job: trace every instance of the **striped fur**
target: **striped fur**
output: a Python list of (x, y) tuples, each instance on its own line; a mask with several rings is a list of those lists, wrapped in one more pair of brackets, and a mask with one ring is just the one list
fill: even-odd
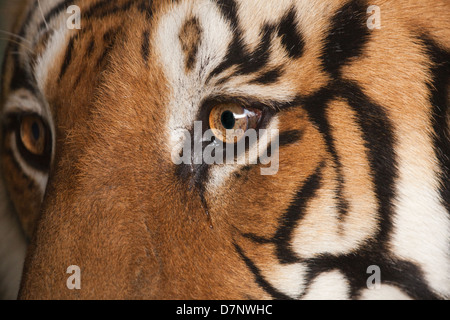
[[(312, 0), (175, 0), (50, 0), (42, 1), (28, 0), (15, 32), (26, 40), (11, 42), (4, 64), (2, 82), (2, 161), (6, 190), (30, 242), (19, 296), (23, 299), (50, 298), (247, 299), (450, 299), (450, 4), (435, 0), (425, 6), (420, 0)], [(260, 175), (261, 165), (174, 165), (170, 153), (178, 148), (183, 130), (193, 131), (193, 122), (207, 118), (211, 104), (238, 101), (265, 111), (264, 128), (279, 130), (279, 172), (273, 176)], [(48, 165), (38, 165), (20, 152), (12, 118), (24, 113), (38, 114), (47, 124), (52, 135)], [(82, 290), (68, 290), (66, 268), (72, 264), (82, 267)], [(75, 3), (81, 10), (81, 30), (67, 29), (67, 8)], [(372, 291), (367, 287), (368, 267), (376, 265), (381, 269), (381, 287)], [(370, 4), (381, 8), (381, 29), (370, 30), (367, 25)], [(23, 240), (17, 240), (17, 251), (1, 252), (7, 261), (20, 261)], [(246, 151), (252, 158), (259, 155), (254, 145)], [(16, 287), (0, 288), (12, 295)], [(264, 148), (269, 148), (274, 141), (265, 139)]]

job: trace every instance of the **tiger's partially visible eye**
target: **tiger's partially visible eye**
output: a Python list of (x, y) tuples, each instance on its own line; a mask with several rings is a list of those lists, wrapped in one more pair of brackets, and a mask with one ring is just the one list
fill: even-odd
[(217, 139), (225, 143), (229, 143), (231, 144), (239, 142), (244, 136), (248, 129), (256, 129), (262, 117), (262, 111), (257, 109), (250, 108), (246, 108), (234, 103), (230, 103), (228, 104), (219, 104), (212, 109), (209, 116), (209, 122), (210, 128)]
[(41, 118), (37, 116), (32, 115), (30, 116), (24, 116), (20, 121), (20, 140), (24, 148), (33, 155), (40, 156), (44, 156), (47, 151), (48, 135), (48, 131), (45, 124)]

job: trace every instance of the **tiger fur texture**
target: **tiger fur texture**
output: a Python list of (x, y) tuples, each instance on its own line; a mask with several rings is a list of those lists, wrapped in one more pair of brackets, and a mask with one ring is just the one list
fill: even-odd
[[(5, 298), (45, 299), (450, 299), (450, 2), (443, 0), (292, 0), (26, 0), (20, 13), (4, 59), (1, 89), (1, 129), (2, 198), (0, 218), (0, 293)], [(258, 150), (254, 143), (235, 157), (256, 157), (277, 139), (278, 172), (270, 175), (261, 174), (262, 160), (252, 164), (175, 164), (172, 155), (181, 155), (180, 141), (189, 141), (182, 132), (194, 132), (195, 121), (207, 129), (237, 125), (279, 132), (275, 139), (259, 136)], [(81, 289), (68, 289), (68, 266), (80, 266)], [(379, 270), (380, 281), (375, 288), (370, 286), (371, 270)], [(80, 28), (69, 26), (78, 7)]]

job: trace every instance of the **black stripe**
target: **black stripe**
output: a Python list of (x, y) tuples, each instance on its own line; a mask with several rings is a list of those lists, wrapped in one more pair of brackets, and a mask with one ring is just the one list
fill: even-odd
[[(365, 1), (359, 0), (352, 0), (345, 5), (333, 16), (330, 31), (324, 42), (325, 44), (323, 54), (321, 58), (324, 70), (332, 74), (333, 78), (337, 80), (340, 75), (340, 70), (346, 63), (362, 54), (364, 48), (369, 39), (369, 33), (366, 23), (366, 13), (367, 7)], [(338, 154), (335, 147), (335, 143), (326, 114), (327, 104), (339, 93), (331, 85), (324, 88), (304, 101), (304, 106), (307, 111), (310, 118), (318, 127), (325, 139), (328, 150), (335, 161), (338, 185), (335, 191), (338, 204), (339, 219), (343, 221), (347, 215), (348, 211), (348, 203), (343, 194), (343, 190), (345, 181), (342, 171), (342, 165)]]
[(118, 31), (121, 30), (121, 27), (113, 27), (109, 29), (103, 34), (103, 40), (105, 44), (105, 46), (109, 46), (111, 44), (115, 42), (115, 38), (117, 34)]
[[(30, 6), (29, 10), (25, 19), (18, 34), (20, 37), (24, 37), (26, 32), (26, 30), (29, 25), (28, 23), (30, 22), (33, 15), (34, 14), (36, 13), (38, 5), (38, 0), (35, 0), (32, 6)], [(17, 45), (19, 45), (18, 43)]]
[(87, 48), (86, 52), (86, 56), (89, 58), (93, 54), (95, 47), (95, 38), (93, 35), (92, 37)]
[(226, 53), (224, 61), (212, 71), (209, 75), (207, 79), (207, 83), (215, 76), (221, 73), (232, 66), (237, 65), (244, 60), (245, 52), (242, 37), (242, 31), (239, 25), (238, 18), (238, 10), (236, 2), (233, 0), (217, 0), (217, 4), (221, 12), (224, 17), (230, 24), (232, 29), (233, 35), (233, 39)]
[(342, 7), (335, 15), (332, 19), (330, 31), (324, 43), (324, 50), (321, 58), (324, 70), (330, 73), (336, 78), (340, 73), (341, 68), (353, 59), (362, 54), (366, 43), (368, 42), (370, 34), (366, 24), (366, 11), (368, 7), (366, 1), (358, 0), (352, 0)]
[(236, 2), (233, 0), (218, 0), (216, 1), (223, 16), (228, 20), (232, 27), (233, 31), (237, 31), (239, 29), (238, 16), (238, 11)]
[(361, 129), (371, 170), (374, 181), (375, 189), (379, 206), (380, 222), (381, 229), (379, 233), (378, 240), (384, 244), (388, 241), (392, 226), (391, 218), (393, 213), (392, 202), (395, 197), (395, 181), (398, 176), (397, 162), (395, 151), (395, 145), (396, 141), (393, 123), (382, 107), (370, 100), (355, 83), (349, 82), (341, 82), (336, 85), (336, 90), (341, 93), (355, 113), (357, 123)]
[[(138, 2), (131, 0), (120, 6), (116, 3), (108, 0), (103, 0), (96, 3), (87, 10), (82, 13), (82, 18), (84, 21), (94, 18), (101, 18), (124, 12), (130, 9), (136, 3), (139, 11), (148, 15), (152, 15), (151, 6), (151, 1), (145, 0)], [(117, 39), (117, 34), (121, 31), (121, 27), (109, 29), (104, 35), (104, 50), (98, 59), (97, 66), (100, 67), (103, 65), (105, 60), (114, 46)], [(64, 76), (70, 64), (73, 57), (72, 52), (74, 48), (74, 42), (82, 37), (87, 31), (92, 29), (91, 24), (78, 31), (77, 38), (71, 38), (67, 48), (65, 57), (60, 74), (60, 79)], [(67, 2), (62, 2), (48, 13), (46, 17), (47, 23), (49, 21), (63, 11), (68, 4)], [(90, 42), (86, 54), (88, 57), (93, 54), (95, 43), (94, 37)], [(142, 50), (143, 56), (149, 55), (149, 46), (145, 45), (150, 41), (144, 39)], [(81, 78), (80, 74), (75, 81), (74, 89), (77, 86)], [(44, 27), (43, 23), (40, 27)]]
[(299, 191), (298, 191), (289, 207), (280, 220), (280, 225), (273, 239), (276, 246), (276, 255), (281, 264), (287, 264), (299, 262), (297, 255), (293, 252), (290, 244), (292, 239), (294, 229), (298, 226), (298, 222), (303, 218), (309, 201), (311, 201), (316, 195), (321, 186), (322, 176), (322, 170), (325, 163), (321, 163), (315, 171), (305, 182)]
[(83, 72), (80, 72), (77, 77), (73, 85), (73, 90), (76, 90), (80, 83), (82, 78), (85, 73), (85, 69), (84, 67)]
[(283, 70), (280, 68), (276, 68), (274, 69), (264, 73), (260, 76), (249, 83), (263, 85), (267, 85), (275, 83), (281, 78), (283, 74)]
[(302, 130), (291, 130), (280, 133), (279, 138), (279, 146), (281, 147), (293, 144), (300, 141), (304, 135), (304, 131)]
[(246, 238), (250, 240), (255, 243), (263, 245), (264, 244), (273, 244), (273, 238), (265, 238), (267, 237), (257, 235), (253, 233), (242, 233), (241, 235), (245, 238)]
[(266, 66), (270, 59), (270, 50), (272, 42), (273, 36), (276, 30), (274, 26), (266, 24), (268, 25), (263, 26), (261, 33), (262, 33), (262, 38), (261, 42), (253, 53), (244, 52), (239, 63), (238, 69), (235, 73), (235, 75), (248, 74), (254, 73), (259, 71)]
[(303, 218), (308, 202), (316, 196), (316, 192), (320, 189), (322, 178), (322, 170), (325, 164), (321, 163), (316, 169), (314, 173), (307, 178), (303, 185), (296, 194), (288, 208), (279, 220), (279, 226), (274, 236), (270, 239), (265, 238), (251, 233), (242, 234), (242, 236), (260, 244), (264, 244), (271, 243), (275, 244), (275, 250), (277, 257), (281, 264), (289, 264), (299, 262), (299, 259), (293, 251), (290, 244), (294, 229), (298, 226), (298, 222)]
[[(421, 289), (425, 297), (431, 297), (419, 268), (402, 261), (393, 261), (385, 256), (388, 246), (389, 238), (392, 228), (393, 207), (392, 202), (395, 197), (395, 180), (397, 176), (397, 165), (395, 151), (395, 138), (392, 123), (382, 107), (371, 101), (356, 84), (348, 81), (337, 81), (331, 85), (329, 92), (332, 96), (344, 98), (355, 113), (356, 122), (361, 130), (371, 170), (371, 176), (374, 182), (379, 214), (379, 229), (372, 242), (347, 255), (336, 256), (324, 255), (307, 261), (310, 272), (310, 281), (323, 272), (338, 269), (346, 275), (351, 285), (351, 295), (354, 299), (359, 294), (360, 290), (366, 288), (366, 281), (368, 277), (365, 270), (372, 264), (382, 267), (384, 276), (390, 275), (389, 282), (402, 287), (413, 285)], [(414, 271), (414, 282), (404, 284), (405, 274)]]
[(234, 174), (233, 174), (236, 179), (239, 179), (243, 177), (241, 176), (248, 174), (246, 173), (250, 172), (253, 167), (254, 166), (248, 165), (244, 165), (246, 166), (241, 167), (239, 171), (240, 172), (234, 172)]
[(12, 91), (23, 88), (28, 90), (33, 93), (33, 94), (38, 95), (38, 91), (35, 80), (34, 75), (29, 72), (20, 66), (20, 62), (19, 61), (15, 59), (14, 65), (14, 69), (10, 85), (10, 87)]
[[(231, 67), (236, 66), (236, 72), (232, 75), (235, 76), (254, 73), (260, 71), (269, 62), (270, 54), (270, 48), (274, 32), (275, 32), (275, 27), (270, 25), (265, 25), (261, 32), (262, 36), (262, 40), (253, 53), (251, 53), (244, 47), (242, 38), (240, 36), (240, 32), (236, 32), (234, 39), (228, 49), (225, 60), (217, 67), (212, 71), (208, 77), (208, 82), (213, 76), (217, 75)], [(228, 79), (224, 79), (222, 82), (226, 81)]]
[(94, 5), (90, 7), (87, 11), (82, 14), (82, 19), (88, 19), (95, 18), (99, 19), (128, 11), (135, 4), (140, 4), (135, 2), (137, 0), (131, 0), (127, 2), (122, 5), (117, 4), (115, 1), (108, 0), (104, 0), (98, 2)]
[[(36, 90), (34, 75), (28, 74), (20, 65), (19, 59), (17, 56), (15, 59), (15, 69), (12, 81), (11, 82), (11, 87), (13, 90), (21, 88), (26, 88), (36, 94), (37, 88)], [(41, 22), (38, 28), (38, 32), (46, 28), (47, 27), (46, 23), (49, 23), (69, 6), (74, 2), (71, 0), (64, 0), (51, 9), (45, 16), (45, 17)], [(27, 16), (23, 25), (21, 29), (18, 34), (24, 38), (26, 30), (29, 26), (28, 22), (31, 20), (32, 15), (37, 11), (38, 1), (35, 1), (28, 12)], [(67, 68), (70, 63), (73, 46), (73, 40), (71, 39), (68, 50), (61, 70), (60, 79), (65, 73)], [(19, 44), (16, 44), (13, 50), (17, 51)]]
[[(298, 142), (302, 139), (304, 132), (303, 130), (292, 130), (281, 133), (278, 138), (278, 148), (284, 147)], [(247, 172), (251, 170), (254, 166), (248, 165), (242, 167), (239, 171), (233, 174), (235, 178), (240, 179)], [(272, 152), (277, 148), (270, 142), (266, 150), (266, 154), (268, 158), (271, 157)], [(261, 164), (260, 159), (258, 159), (258, 164)], [(250, 147), (249, 143), (245, 145)], [(235, 149), (235, 155), (237, 152)]]
[(300, 130), (291, 130), (280, 133), (277, 140), (278, 142), (278, 146), (272, 144), (274, 143), (272, 142), (269, 143), (266, 149), (266, 153), (267, 157), (271, 158), (273, 152), (278, 148), (279, 148), (293, 144), (301, 140), (302, 136), (303, 138), (304, 131)]
[(105, 0), (100, 0), (89, 8), (88, 10), (82, 13), (82, 18), (84, 19), (88, 19), (97, 16), (101, 17), (106, 15), (111, 12), (113, 7), (117, 7), (117, 4), (113, 2), (115, 1)]
[[(309, 97), (303, 98), (303, 107), (307, 111), (310, 118), (317, 126), (319, 130), (324, 136), (329, 151), (333, 156), (338, 167), (341, 167), (338, 155), (334, 145), (334, 139), (326, 115), (326, 107), (333, 99), (342, 98), (346, 100), (350, 108), (355, 112), (357, 125), (361, 128), (371, 170), (371, 174), (374, 179), (377, 197), (380, 204), (380, 213), (384, 221), (388, 222), (392, 212), (391, 202), (395, 195), (394, 190), (394, 183), (397, 176), (397, 164), (393, 150), (395, 150), (395, 139), (393, 131), (393, 125), (383, 108), (370, 100), (355, 83), (348, 81), (342, 81), (338, 80), (333, 82), (326, 87)], [(386, 237), (389, 229), (390, 231), (390, 224), (388, 223), (383, 233)]]
[[(209, 75), (207, 81), (209, 82), (212, 77), (216, 76), (231, 67), (236, 66), (235, 76), (254, 73), (259, 71), (267, 65), (270, 60), (270, 50), (272, 41), (275, 35), (281, 37), (281, 41), (291, 58), (299, 58), (303, 53), (304, 41), (303, 37), (298, 31), (295, 21), (296, 15), (294, 9), (290, 10), (280, 21), (278, 25), (274, 24), (265, 24), (262, 28), (260, 32), (261, 39), (260, 43), (252, 53), (244, 46), (243, 33), (239, 25), (238, 18), (237, 3), (232, 0), (219, 0), (218, 4), (224, 17), (228, 20), (232, 28), (233, 34), (233, 38), (225, 56), (226, 57)], [(266, 75), (270, 78), (260, 78), (255, 81), (263, 82), (277, 76), (277, 72), (272, 69), (272, 73)], [(227, 80), (223, 78), (222, 82)]]
[[(86, 55), (86, 59), (90, 59), (95, 49), (95, 36), (91, 36), (91, 38), (87, 47), (85, 57)], [(85, 65), (83, 65), (82, 69), (79, 73), (78, 71), (78, 75), (73, 85), (73, 90), (77, 90), (76, 89), (80, 83), (82, 78), (86, 73), (87, 66)], [(83, 34), (83, 32), (80, 32), (82, 33), (78, 36), (81, 38), (81, 34)], [(83, 29), (83, 31), (85, 30), (87, 29)]]
[(62, 64), (59, 76), (59, 80), (61, 80), (65, 74), (67, 70), (67, 69), (70, 64), (72, 60), (72, 52), (73, 54), (75, 40), (79, 38), (75, 36), (72, 36), (70, 39), (66, 49), (65, 57)]
[(121, 31), (122, 33), (122, 27), (120, 26), (118, 27), (113, 27), (104, 33), (103, 37), (104, 45), (104, 49), (102, 53), (99, 57), (97, 61), (97, 67), (101, 68), (102, 65), (104, 65), (105, 61), (114, 47), (117, 40), (118, 40), (118, 36)]
[[(332, 139), (323, 110), (329, 102), (338, 98), (344, 99), (355, 114), (356, 121), (362, 133), (373, 180), (378, 204), (379, 220), (379, 229), (372, 242), (348, 255), (335, 256), (323, 255), (315, 259), (307, 260), (311, 280), (323, 272), (338, 269), (349, 278), (352, 297), (357, 297), (360, 291), (366, 288), (366, 281), (368, 277), (366, 270), (370, 263), (381, 266), (388, 275), (389, 283), (397, 285), (405, 290), (407, 286), (413, 286), (417, 291), (417, 295), (426, 298), (434, 298), (426, 283), (419, 267), (404, 261), (395, 261), (385, 256), (392, 228), (393, 200), (395, 196), (395, 180), (397, 176), (397, 165), (395, 151), (395, 137), (391, 121), (382, 107), (371, 101), (354, 82), (337, 80), (309, 97), (299, 98), (300, 104), (308, 110), (324, 133), (330, 135), (328, 140)], [(312, 195), (315, 188), (320, 188), (318, 174), (310, 180), (307, 196), (297, 196), (290, 210), (280, 221), (280, 227), (277, 231), (277, 235), (270, 239), (252, 234), (242, 234), (247, 238), (259, 244), (275, 243), (277, 255), (281, 263), (293, 263), (301, 261), (290, 248), (290, 228), (294, 228), (301, 216), (302, 209), (307, 205), (301, 201)], [(413, 288), (408, 293), (414, 297)], [(296, 105), (291, 104), (285, 107), (290, 108)], [(410, 278), (404, 275), (408, 273), (412, 274)]]
[(142, 58), (145, 64), (149, 63), (148, 62), (150, 49), (150, 32), (147, 30), (145, 30), (142, 35), (142, 39), (141, 52)]
[[(88, 20), (90, 18), (101, 18), (123, 12), (129, 10), (136, 1), (129, 1), (120, 6), (113, 2), (109, 1), (100, 1), (91, 6), (87, 11), (82, 14), (82, 19)], [(97, 62), (97, 67), (103, 65), (105, 60), (112, 49), (117, 39), (117, 35), (120, 31), (122, 27), (117, 27), (109, 30), (104, 34), (103, 38), (105, 43), (103, 52), (100, 56)], [(70, 63), (71, 63), (74, 46), (74, 42), (79, 39), (91, 28), (86, 27), (79, 31), (76, 37), (71, 38), (67, 47), (65, 57), (60, 74), (60, 79), (64, 76)], [(68, 3), (63, 2), (50, 11), (46, 18), (48, 22), (54, 17), (61, 13), (67, 4)], [(87, 50), (87, 55), (90, 56), (93, 51), (95, 43), (95, 39), (92, 39)], [(79, 76), (75, 82), (77, 84), (80, 78)]]
[(342, 165), (339, 154), (336, 149), (334, 136), (333, 136), (329, 121), (327, 117), (327, 106), (338, 93), (331, 85), (323, 88), (317, 93), (308, 98), (303, 101), (303, 108), (307, 111), (309, 119), (315, 124), (325, 140), (328, 151), (331, 155), (335, 164), (335, 168), (337, 177), (337, 186), (335, 192), (336, 193), (335, 197), (337, 201), (337, 207), (339, 215), (339, 219), (343, 221), (347, 215), (348, 211), (348, 202), (343, 195), (343, 191), (345, 182), (342, 169)]
[[(37, 89), (35, 83), (34, 75), (31, 74), (21, 66), (20, 59), (19, 55), (15, 54), (13, 57), (14, 70), (11, 81), (10, 86), (11, 90), (16, 90), (22, 88), (26, 89), (35, 94), (37, 93)], [(8, 49), (4, 57), (4, 61), (3, 70), (7, 60), (8, 55), (12, 52), (20, 52), (20, 46), (23, 45), (23, 41), (19, 38), (24, 38), (26, 31), (29, 26), (29, 22), (36, 11), (38, 5), (38, 1), (36, 0), (30, 8), (22, 25), (18, 33), (19, 39), (14, 39), (14, 42), (9, 42)]]
[(141, 13), (145, 14), (147, 19), (150, 20), (151, 20), (153, 15), (152, 6), (153, 1), (151, 0), (141, 0), (140, 4), (138, 5), (138, 9)]
[[(367, 281), (370, 276), (367, 272), (368, 266), (376, 266), (380, 267), (381, 284), (388, 285), (393, 285), (399, 288), (414, 299), (427, 300), (434, 300), (438, 298), (430, 289), (423, 280), (424, 277), (422, 271), (412, 263), (391, 258), (387, 259), (380, 254), (375, 254), (368, 252), (360, 252), (362, 253), (343, 255), (338, 257), (326, 254), (319, 257), (303, 261), (307, 266), (308, 273), (306, 279), (306, 283), (305, 287), (309, 288), (314, 280), (323, 273), (338, 270), (345, 276), (349, 283), (350, 290), (349, 294), (351, 299), (359, 299), (362, 289), (367, 289)], [(308, 294), (308, 289), (306, 289), (302, 296)]]
[(278, 34), (281, 38), (281, 42), (284, 47), (288, 53), (290, 58), (295, 59), (299, 58), (303, 55), (305, 42), (302, 34), (297, 31), (296, 14), (295, 9), (291, 9), (282, 19), (279, 26)]
[[(81, 13), (81, 17), (83, 21), (92, 18), (101, 18), (123, 12), (128, 11), (134, 4), (138, 4), (138, 8), (142, 12), (146, 14), (151, 16), (151, 0), (142, 0), (141, 2), (137, 3), (136, 0), (131, 0), (120, 6), (116, 2), (109, 0), (101, 0), (92, 5), (89, 9)], [(53, 19), (65, 11), (69, 6), (73, 4), (73, 0), (64, 0), (57, 5), (46, 14), (44, 19), (39, 26), (39, 30), (46, 28), (46, 21), (49, 25)], [(142, 3), (147, 1), (148, 5), (145, 5)]]
[(260, 271), (258, 267), (247, 257), (240, 246), (234, 243), (234, 246), (241, 259), (244, 261), (247, 267), (251, 272), (254, 275), (255, 281), (262, 289), (274, 299), (279, 300), (291, 300), (292, 298), (279, 291), (275, 288), (262, 276)]
[(439, 176), (440, 186), (439, 190), (442, 202), (450, 215), (450, 147), (449, 124), (446, 119), (450, 119), (450, 94), (449, 90), (450, 86), (450, 53), (442, 48), (427, 36), (422, 36), (421, 39), (425, 46), (428, 55), (433, 65), (431, 68), (432, 79), (431, 83), (426, 83), (431, 94), (430, 102), (432, 106), (432, 125), (434, 133), (433, 142), (435, 153), (439, 163), (441, 172)]
[[(202, 41), (201, 38), (203, 32), (201, 28), (200, 23), (197, 17), (193, 17), (186, 21), (179, 36), (180, 44), (181, 42), (183, 52), (185, 52), (185, 58), (186, 70), (190, 71), (194, 68), (197, 58), (198, 51)], [(196, 39), (192, 40), (188, 43), (186, 37), (188, 33), (195, 33)]]
[(29, 10), (27, 13), (25, 20), (24, 20), (18, 33), (17, 33), (19, 37), (17, 38), (15, 42), (9, 42), (11, 43), (13, 47), (12, 51), (18, 51), (19, 46), (23, 44), (21, 38), (25, 38), (25, 34), (28, 27), (32, 17), (36, 12), (38, 4), (38, 0), (35, 0), (32, 6), (30, 6)]
[(63, 0), (46, 14), (45, 18), (41, 23), (38, 28), (39, 31), (47, 27), (47, 24), (50, 24), (52, 19), (54, 18), (64, 11), (71, 5), (73, 4), (73, 0)]
[(337, 256), (325, 255), (305, 261), (308, 266), (309, 274), (308, 281), (309, 285), (313, 279), (324, 272), (337, 269), (343, 273), (349, 281), (351, 290), (350, 294), (352, 298), (358, 298), (360, 291), (366, 288), (366, 282), (369, 275), (365, 272), (370, 265), (378, 265), (381, 269), (383, 283), (396, 285), (412, 297), (420, 299), (437, 299), (436, 295), (429, 288), (419, 267), (409, 262), (393, 259), (386, 256), (390, 234), (392, 229), (393, 201), (395, 197), (395, 180), (397, 176), (397, 164), (395, 152), (395, 137), (392, 123), (382, 107), (371, 101), (354, 82), (340, 81), (334, 84), (332, 90), (336, 96), (340, 96), (345, 99), (356, 115), (356, 122), (361, 129), (374, 182), (379, 209), (379, 231), (372, 242), (349, 254)]
[[(378, 228), (372, 239), (350, 253), (336, 256), (327, 254), (323, 254), (313, 259), (302, 260), (295, 256), (290, 247), (289, 228), (293, 228), (300, 218), (298, 209), (280, 219), (280, 227), (277, 231), (277, 236), (270, 239), (252, 234), (242, 235), (258, 244), (278, 243), (276, 250), (281, 263), (303, 262), (307, 264), (309, 272), (307, 287), (321, 273), (333, 270), (340, 270), (349, 281), (351, 298), (358, 298), (361, 290), (366, 289), (367, 269), (370, 265), (380, 266), (382, 273), (382, 283), (397, 286), (411, 297), (421, 299), (436, 299), (437, 297), (429, 288), (420, 267), (410, 262), (399, 260), (388, 256), (390, 236), (393, 227), (392, 218), (394, 212), (393, 201), (396, 197), (395, 182), (398, 177), (397, 161), (395, 152), (396, 142), (393, 123), (384, 108), (371, 100), (355, 82), (340, 80), (340, 71), (343, 66), (360, 55), (369, 37), (365, 22), (365, 6), (363, 1), (351, 1), (340, 10), (333, 19), (332, 29), (325, 42), (324, 54), (322, 58), (324, 69), (334, 77), (331, 83), (311, 96), (296, 99), (308, 112), (310, 118), (324, 136), (330, 153), (335, 155), (335, 160), (339, 160), (334, 144), (333, 136), (326, 117), (326, 110), (329, 103), (337, 99), (344, 99), (355, 114), (355, 121), (361, 132), (374, 186), (378, 208)], [(443, 172), (448, 172), (449, 162), (448, 124), (446, 119), (448, 114), (449, 53), (427, 39), (423, 41), (434, 66), (431, 70), (433, 75), (433, 82), (429, 85), (433, 107), (433, 128), (435, 132), (435, 149)], [(448, 177), (443, 176), (441, 193), (443, 199), (449, 199)], [(285, 107), (290, 108), (296, 106), (292, 104)], [(297, 206), (302, 207), (301, 201)]]

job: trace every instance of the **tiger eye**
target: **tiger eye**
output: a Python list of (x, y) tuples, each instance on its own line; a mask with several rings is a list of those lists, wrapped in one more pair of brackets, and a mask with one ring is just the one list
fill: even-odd
[(24, 147), (31, 153), (35, 155), (41, 156), (45, 153), (46, 141), (47, 140), (46, 133), (45, 125), (39, 117), (35, 116), (26, 116), (21, 119), (20, 128), (20, 135), (21, 141)]
[(240, 141), (245, 135), (248, 129), (255, 129), (261, 117), (261, 111), (257, 110), (252, 110), (245, 108), (238, 104), (230, 103), (228, 104), (219, 104), (212, 109), (209, 118), (209, 122), (210, 128), (216, 138), (223, 142), (232, 144)]

